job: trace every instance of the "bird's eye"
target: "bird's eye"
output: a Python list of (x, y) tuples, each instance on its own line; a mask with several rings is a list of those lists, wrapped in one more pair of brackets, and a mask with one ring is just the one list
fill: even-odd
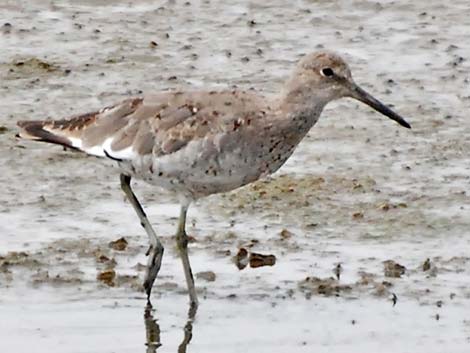
[(334, 75), (334, 71), (331, 68), (327, 67), (328, 68), (324, 68), (321, 70), (321, 74), (326, 77), (330, 77)]

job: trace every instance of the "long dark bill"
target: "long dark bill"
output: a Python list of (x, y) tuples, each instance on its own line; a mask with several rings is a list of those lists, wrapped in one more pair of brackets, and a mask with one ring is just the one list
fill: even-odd
[(400, 124), (402, 126), (408, 128), (412, 128), (400, 115), (396, 113), (364, 90), (355, 84), (353, 84), (351, 88), (351, 96), (356, 99), (368, 105), (379, 112)]

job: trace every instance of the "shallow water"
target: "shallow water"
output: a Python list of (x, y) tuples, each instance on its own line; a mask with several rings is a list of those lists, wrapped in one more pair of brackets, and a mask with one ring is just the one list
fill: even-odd
[[(322, 47), (344, 52), (358, 83), (406, 117), (414, 127), (410, 132), (358, 103), (345, 100), (332, 103), (286, 165), (271, 178), (228, 194), (212, 196), (190, 207), (191, 262), (195, 272), (213, 271), (216, 281), (196, 280), (202, 305), (188, 327), (183, 273), (173, 245), (178, 207), (173, 198), (137, 181), (135, 187), (167, 249), (153, 295), (154, 315), (160, 329), (161, 352), (175, 351), (193, 326), (187, 352), (353, 352), (357, 351), (466, 352), (470, 341), (470, 238), (470, 127), (467, 116), (470, 106), (468, 20), (466, 0), (445, 4), (433, 0), (424, 2), (236, 1), (54, 1), (0, 2), (0, 171), (0, 352), (152, 352), (152, 346), (146, 346), (145, 299), (140, 287), (147, 240), (118, 186), (118, 171), (107, 162), (50, 146), (15, 140), (16, 122), (21, 119), (57, 118), (94, 109), (142, 92), (177, 88), (250, 86), (268, 93), (277, 92), (296, 61), (303, 54)], [(276, 255), (275, 266), (238, 270), (232, 258), (242, 247), (256, 253)], [(407, 268), (400, 278), (385, 276), (384, 263), (390, 259)], [(112, 250), (107, 243), (123, 236), (129, 243), (124, 251)], [(110, 286), (97, 280), (98, 273), (116, 271)], [(332, 279), (338, 262), (342, 269), (339, 281)]]

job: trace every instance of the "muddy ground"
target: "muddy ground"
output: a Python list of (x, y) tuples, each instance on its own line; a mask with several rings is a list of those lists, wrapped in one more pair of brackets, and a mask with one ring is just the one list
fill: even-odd
[[(155, 351), (226, 352), (467, 352), (470, 342), (470, 109), (470, 22), (468, 1), (414, 1), (146, 1), (49, 1), (0, 1), (0, 340), (0, 352), (122, 352)], [(407, 118), (413, 128), (410, 132), (353, 100), (332, 103), (286, 165), (272, 177), (228, 194), (212, 196), (193, 205), (189, 214), (190, 248), (201, 304), (195, 318), (188, 321), (184, 279), (172, 236), (179, 208), (174, 198), (138, 181), (134, 187), (167, 249), (153, 296), (154, 310), (144, 315), (145, 299), (141, 286), (147, 239), (118, 186), (118, 170), (108, 162), (51, 146), (15, 140), (16, 122), (21, 119), (57, 118), (92, 110), (140, 93), (178, 88), (222, 88), (235, 85), (271, 94), (279, 91), (298, 58), (320, 47), (340, 51), (349, 61), (356, 81)], [(236, 256), (242, 247), (248, 252), (275, 256), (275, 265), (238, 270)]]

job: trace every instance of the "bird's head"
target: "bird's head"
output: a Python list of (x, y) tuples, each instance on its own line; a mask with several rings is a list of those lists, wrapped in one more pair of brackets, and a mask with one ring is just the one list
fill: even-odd
[(327, 51), (321, 51), (307, 55), (300, 60), (288, 84), (288, 88), (289, 93), (293, 99), (299, 98), (300, 100), (317, 99), (321, 105), (333, 100), (345, 97), (349, 97), (360, 101), (368, 105), (374, 109), (405, 127), (410, 129), (410, 125), (399, 115), (357, 85), (353, 79), (348, 65), (338, 54)]

